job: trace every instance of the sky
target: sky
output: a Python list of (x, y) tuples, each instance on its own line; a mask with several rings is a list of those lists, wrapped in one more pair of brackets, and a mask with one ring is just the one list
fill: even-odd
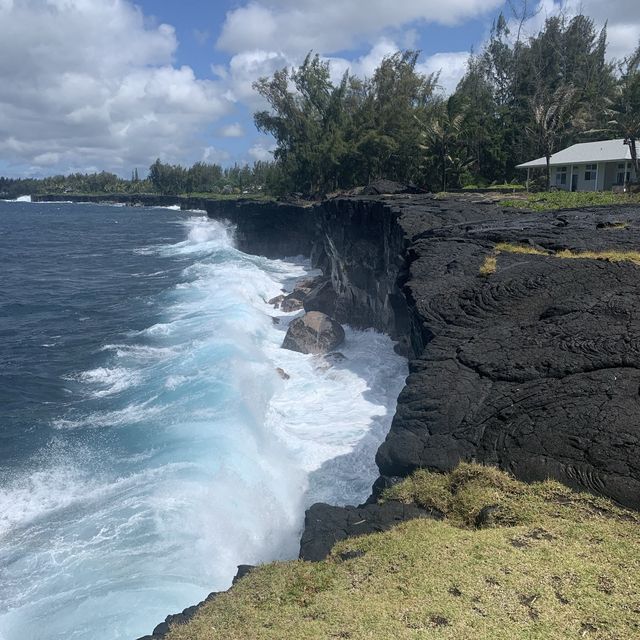
[[(270, 159), (274, 141), (256, 131), (251, 114), (266, 106), (252, 88), (253, 81), (282, 67), (299, 64), (311, 49), (328, 60), (336, 79), (347, 69), (360, 76), (370, 76), (383, 58), (402, 48), (420, 49), (420, 71), (439, 71), (442, 92), (452, 91), (464, 73), (469, 52), (480, 50), (499, 11), (512, 15), (504, 0), (0, 0), (0, 175), (16, 177), (108, 170), (127, 177), (136, 167), (142, 176), (156, 158), (172, 163), (215, 162), (225, 165)], [(640, 0), (563, 0), (570, 15), (579, 6), (600, 25), (608, 23), (610, 59), (630, 54), (640, 39)], [(525, 24), (525, 33), (536, 34), (546, 17), (561, 11), (561, 0), (527, 0), (533, 16)], [(518, 5), (526, 0), (511, 0)]]

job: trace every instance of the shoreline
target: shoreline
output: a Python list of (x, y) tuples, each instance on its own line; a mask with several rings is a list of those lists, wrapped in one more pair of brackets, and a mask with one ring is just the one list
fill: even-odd
[[(398, 340), (411, 360), (409, 379), (400, 397), (391, 429), (376, 458), (380, 473), (369, 502), (373, 511), (381, 491), (420, 468), (448, 472), (464, 459), (497, 466), (528, 482), (556, 478), (571, 488), (607, 496), (630, 508), (640, 509), (640, 441), (635, 424), (640, 373), (640, 354), (629, 342), (629, 330), (639, 324), (635, 250), (640, 244), (640, 207), (632, 205), (540, 213), (504, 209), (472, 196), (438, 200), (430, 196), (402, 195), (343, 198), (304, 208), (274, 203), (204, 203), (209, 217), (230, 219), (236, 226), (240, 250), (261, 255), (287, 255), (281, 250), (309, 247), (312, 263), (330, 277), (334, 296), (322, 301), (327, 311), (340, 322), (347, 318), (357, 327), (372, 326)], [(348, 530), (349, 509), (320, 505), (302, 535), (330, 548), (333, 541), (361, 532)], [(482, 273), (487, 258), (494, 259), (494, 271)]]

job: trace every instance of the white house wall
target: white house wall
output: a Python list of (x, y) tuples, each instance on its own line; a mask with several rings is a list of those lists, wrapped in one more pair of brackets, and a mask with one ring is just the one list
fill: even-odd
[[(603, 162), (597, 163), (597, 180), (585, 180), (586, 167), (596, 163), (585, 163), (573, 165), (573, 174), (577, 176), (577, 191), (609, 191), (617, 182), (618, 167), (619, 161), (614, 162)], [(567, 164), (567, 181), (565, 185), (559, 184), (556, 176), (562, 172), (558, 170), (562, 167), (551, 167), (551, 183), (554, 188), (569, 191), (571, 187), (571, 173), (572, 167)], [(631, 163), (628, 163), (627, 167), (631, 168)]]

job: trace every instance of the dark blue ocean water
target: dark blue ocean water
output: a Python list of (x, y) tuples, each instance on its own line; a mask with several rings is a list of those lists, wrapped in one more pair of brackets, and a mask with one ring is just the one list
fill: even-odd
[[(391, 340), (376, 333), (347, 330), (344, 365), (330, 367), (320, 359), (279, 349), (290, 315), (276, 312), (265, 302), (309, 271), (303, 260), (273, 261), (244, 254), (234, 248), (232, 230), (195, 212), (86, 205), (0, 202), (0, 640), (131, 639), (149, 632), (163, 618), (230, 584), (236, 565), (295, 556), (304, 507), (317, 499), (343, 503), (363, 500), (375, 475), (373, 452), (386, 433), (406, 371), (406, 363), (393, 353)], [(284, 368), (292, 377), (283, 382), (275, 368)]]

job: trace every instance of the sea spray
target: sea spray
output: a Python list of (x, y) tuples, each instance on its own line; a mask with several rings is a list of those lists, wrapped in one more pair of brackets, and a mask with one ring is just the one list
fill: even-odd
[[(0, 635), (6, 640), (39, 639), (130, 638), (147, 633), (166, 615), (198, 601), (210, 591), (228, 588), (237, 563), (255, 563), (296, 556), (304, 508), (317, 499), (343, 504), (363, 501), (375, 477), (374, 452), (388, 429), (407, 370), (387, 336), (347, 328), (342, 361), (329, 363), (322, 358), (286, 351), (279, 348), (292, 315), (276, 311), (266, 302), (310, 271), (305, 260), (269, 260), (240, 252), (233, 245), (233, 229), (199, 215), (166, 212), (184, 229), (183, 240), (130, 246), (127, 271), (116, 261), (101, 307), (108, 313), (114, 304), (108, 296), (126, 296), (133, 277), (166, 285), (149, 297), (131, 297), (128, 307), (149, 315), (147, 326), (129, 329), (91, 346), (91, 363), (83, 369), (70, 369), (60, 376), (65, 402), (51, 405), (50, 440), (18, 469), (0, 477)], [(123, 224), (129, 211), (100, 208), (107, 211)], [(289, 380), (281, 380), (277, 368), (287, 371)]]

